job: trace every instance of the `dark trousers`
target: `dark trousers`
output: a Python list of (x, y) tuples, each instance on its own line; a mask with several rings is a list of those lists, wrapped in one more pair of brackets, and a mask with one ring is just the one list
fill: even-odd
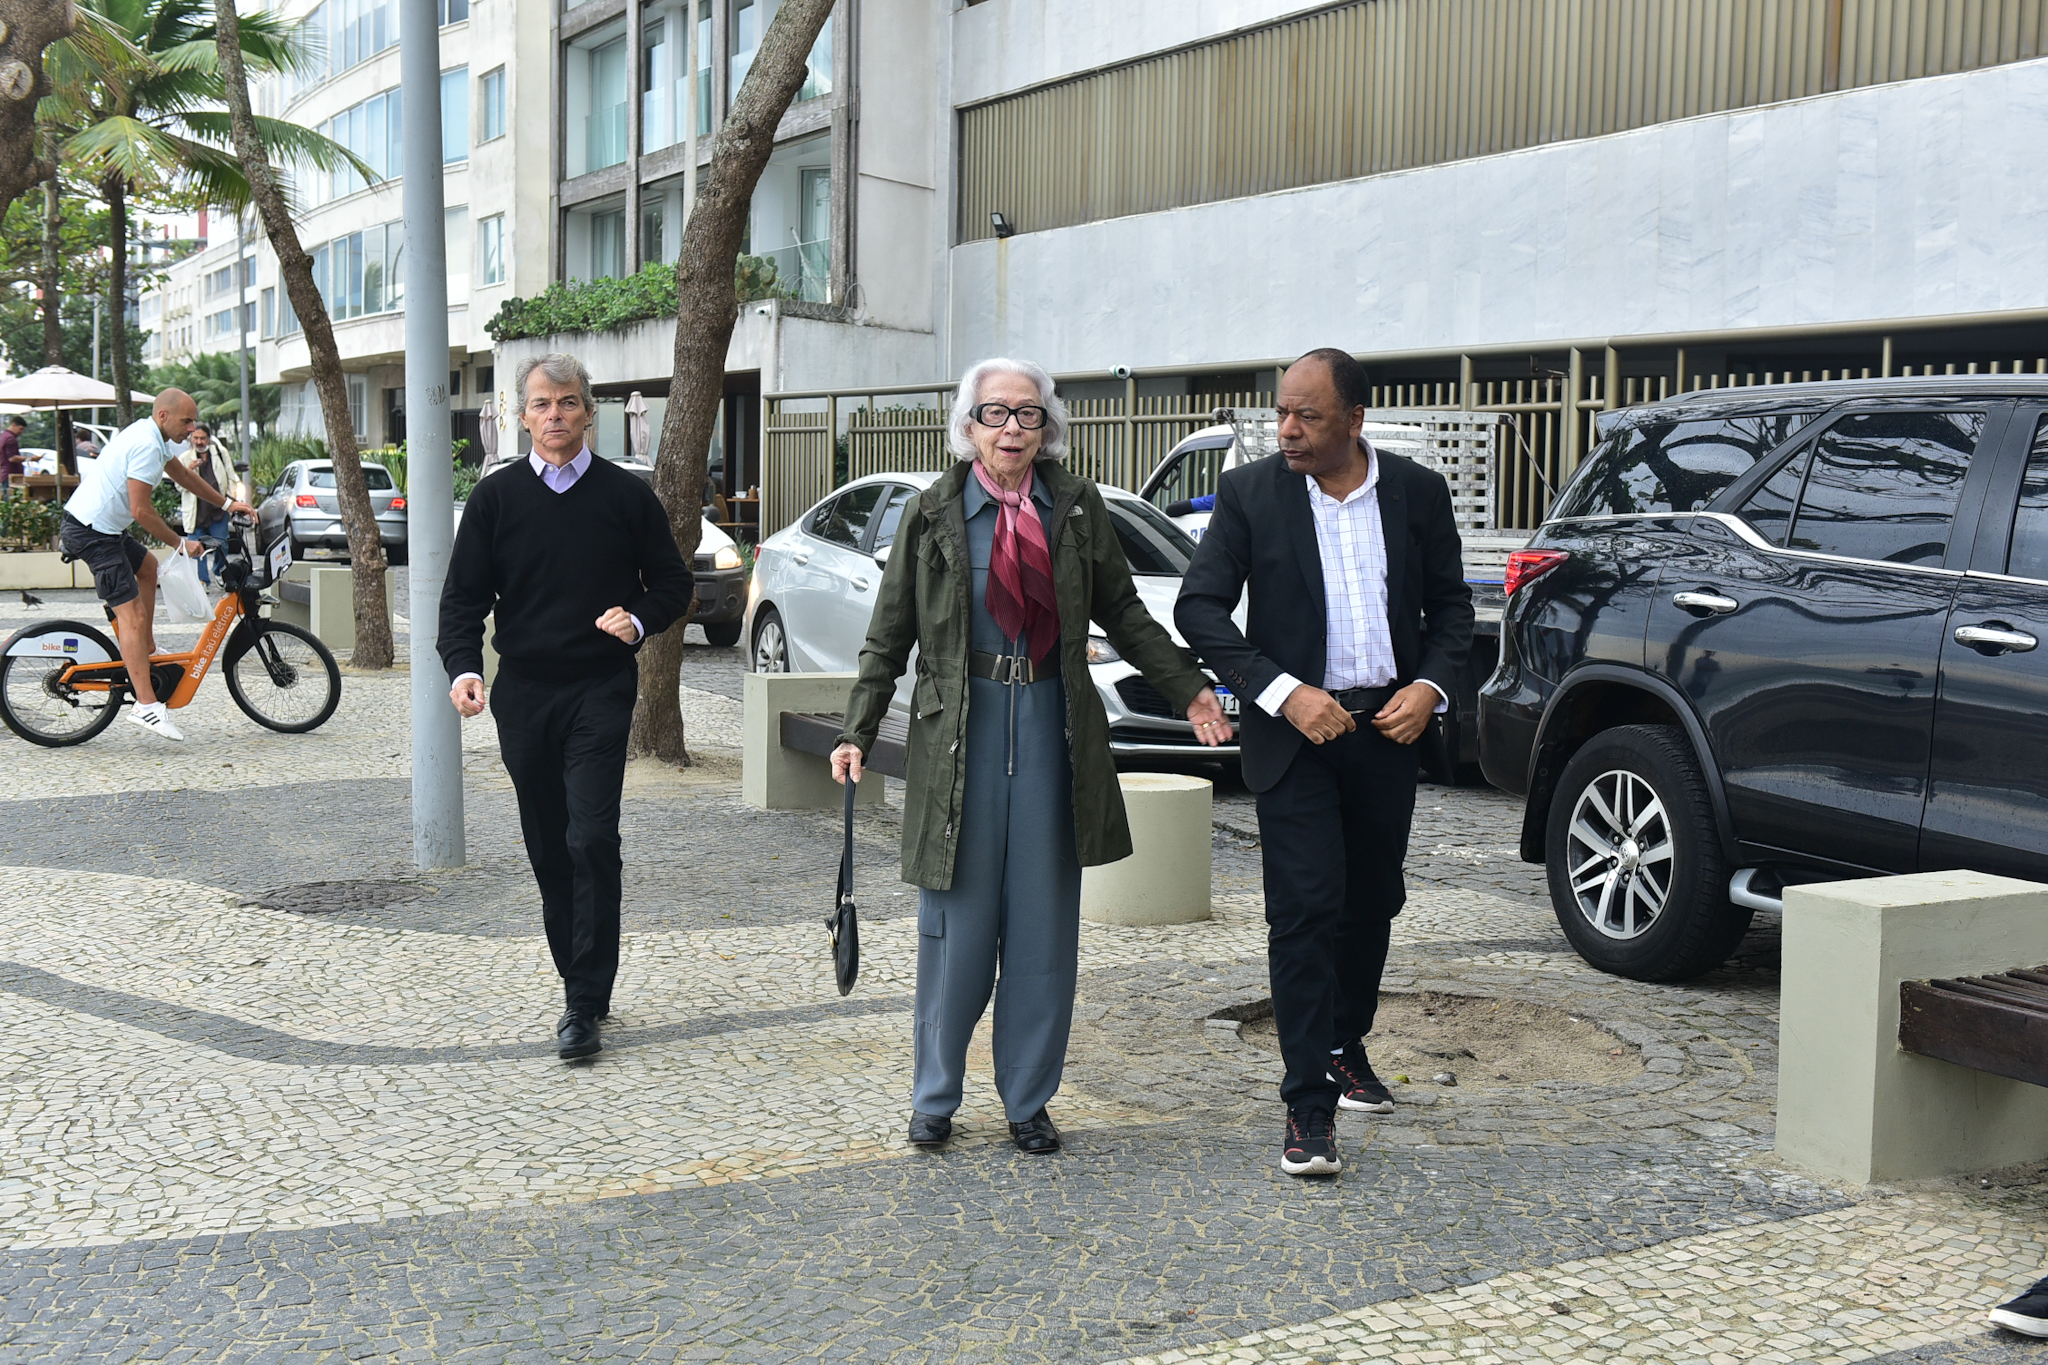
[(629, 667), (610, 677), (590, 682), (545, 683), (500, 672), (490, 700), (499, 735), (502, 757), (517, 794), (523, 840), (543, 900), (545, 928), (554, 963), (565, 984), (567, 1008), (599, 1017), (608, 1012), (619, 956), (622, 865), (619, 819), (629, 728), (637, 690), (637, 668)]
[(1329, 1051), (1372, 1030), (1393, 920), (1406, 901), (1403, 873), (1417, 786), (1418, 750), (1383, 738), (1361, 715), (1358, 730), (1319, 746), (1305, 742), (1277, 784), (1257, 797), (1269, 938), (1269, 975), (1278, 1035), (1286, 1071), (1281, 1094), (1286, 1103), (1334, 1111), (1340, 1087), (1328, 1076)]

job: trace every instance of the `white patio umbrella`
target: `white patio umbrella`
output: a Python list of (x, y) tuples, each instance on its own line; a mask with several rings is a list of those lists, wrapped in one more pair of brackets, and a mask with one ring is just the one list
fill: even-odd
[(650, 428), (647, 405), (643, 396), (639, 391), (631, 391), (625, 407), (630, 454), (634, 460), (647, 462), (650, 442)]
[[(117, 390), (111, 385), (79, 374), (62, 366), (46, 366), (31, 373), (0, 381), (0, 404), (38, 409), (108, 407), (117, 406)], [(131, 393), (131, 401), (147, 404), (154, 401), (155, 394)]]
[(499, 442), (499, 418), (494, 399), (487, 398), (479, 410), (479, 438), (484, 460), (488, 461), (496, 456)]

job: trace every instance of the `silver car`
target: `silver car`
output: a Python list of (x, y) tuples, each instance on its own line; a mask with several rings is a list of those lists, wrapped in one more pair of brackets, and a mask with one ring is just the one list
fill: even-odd
[[(292, 561), (348, 557), (348, 540), (340, 515), (334, 465), (326, 460), (306, 460), (287, 465), (272, 488), (258, 491), (262, 499), (258, 505), (259, 543), (272, 545), (280, 534), (288, 537)], [(366, 461), (362, 465), (376, 523), (389, 563), (396, 566), (407, 563), (407, 530), (406, 501), (386, 466)]]
[[(935, 472), (868, 475), (839, 489), (757, 547), (746, 622), (752, 670), (759, 672), (856, 672), (885, 565), (908, 500), (939, 478)], [(1236, 757), (1235, 743), (1210, 750), (1199, 746), (1190, 723), (1174, 714), (1165, 697), (1115, 651), (1101, 631), (1090, 622), (1089, 668), (1108, 717), (1112, 750), (1118, 757), (1167, 756)], [(1130, 565), (1138, 595), (1155, 619), (1180, 643), (1171, 612), (1195, 543), (1157, 508), (1131, 493), (1105, 485), (1100, 488)], [(915, 666), (899, 682), (891, 710), (907, 717)], [(1237, 715), (1238, 699), (1218, 684), (1216, 690), (1227, 714)]]

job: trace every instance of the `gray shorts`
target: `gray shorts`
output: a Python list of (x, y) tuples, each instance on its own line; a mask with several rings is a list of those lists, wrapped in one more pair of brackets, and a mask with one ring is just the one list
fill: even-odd
[(60, 549), (67, 555), (86, 564), (93, 576), (97, 595), (109, 608), (118, 607), (136, 599), (140, 592), (136, 575), (148, 553), (140, 541), (125, 531), (117, 535), (104, 533), (66, 513), (63, 518), (59, 541)]

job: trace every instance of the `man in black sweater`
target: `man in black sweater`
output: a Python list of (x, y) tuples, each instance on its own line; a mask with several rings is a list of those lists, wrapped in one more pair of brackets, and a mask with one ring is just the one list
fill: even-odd
[(554, 353), (524, 362), (517, 375), (521, 423), (532, 436), (532, 455), (480, 482), (466, 504), (441, 602), (439, 648), (457, 710), (466, 718), (485, 710), (482, 643), (485, 618), (496, 610), (496, 718), (503, 760), (516, 790), (525, 847), (542, 895), (545, 927), (554, 962), (565, 984), (566, 1010), (556, 1026), (560, 1057), (577, 1059), (601, 1050), (598, 1021), (608, 1015), (619, 954), (622, 865), (619, 820), (629, 727), (637, 692), (636, 652), (641, 642), (687, 617), (694, 584), (656, 495), (641, 479), (593, 456), (584, 440), (594, 415), (589, 374), (577, 359)]

